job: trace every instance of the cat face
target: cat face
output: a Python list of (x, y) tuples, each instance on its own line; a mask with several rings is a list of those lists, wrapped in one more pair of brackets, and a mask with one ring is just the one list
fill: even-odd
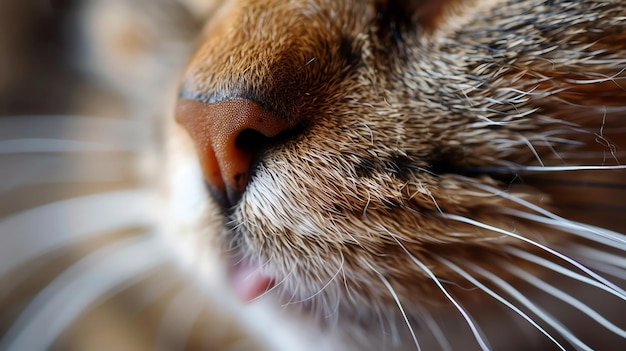
[[(582, 1), (577, 6), (533, 1), (479, 3), (451, 1), (425, 5), (388, 1), (226, 1), (208, 22), (195, 53), (183, 75), (176, 112), (177, 133), (193, 142), (207, 190), (206, 203), (222, 229), (216, 235), (237, 264), (233, 274), (252, 277), (239, 291), (244, 298), (255, 298), (269, 287), (288, 304), (300, 306), (321, 318), (338, 314), (352, 319), (379, 314), (399, 314), (397, 303), (416, 313), (423, 307), (476, 298), (464, 288), (470, 275), (497, 285), (497, 279), (522, 280), (516, 269), (543, 277), (541, 269), (523, 257), (524, 253), (578, 268), (572, 253), (598, 239), (594, 233), (568, 218), (581, 218), (590, 199), (568, 197), (580, 188), (582, 178), (624, 184), (623, 170), (616, 170), (623, 152), (616, 141), (624, 140), (626, 100), (623, 28), (617, 19), (626, 12), (619, 4), (594, 7)], [(604, 167), (604, 173), (582, 172), (586, 165)], [(603, 185), (595, 192), (616, 199)], [(614, 239), (599, 243), (614, 251)], [(613, 218), (615, 227), (624, 226), (623, 219)], [(611, 204), (625, 205), (621, 200), (605, 200)]]

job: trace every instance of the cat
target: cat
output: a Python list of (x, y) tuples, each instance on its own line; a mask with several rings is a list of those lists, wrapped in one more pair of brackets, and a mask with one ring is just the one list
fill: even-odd
[[(148, 226), (154, 234), (121, 236), (66, 268), (13, 318), (0, 349), (47, 349), (93, 300), (111, 295), (142, 279), (151, 281), (141, 290), (154, 293), (153, 300), (184, 280), (162, 318), (148, 318), (158, 325), (156, 341), (124, 344), (126, 348), (374, 350), (489, 349), (621, 349), (626, 345), (624, 289), (626, 208), (624, 150), (626, 126), (626, 41), (624, 35), (626, 6), (619, 1), (384, 1), (380, 0), (87, 1), (78, 13), (80, 62), (123, 98), (133, 122), (93, 121), (93, 128), (80, 128), (80, 145), (64, 144), (60, 148), (118, 153), (103, 169), (115, 169), (125, 153), (133, 152), (134, 191), (111, 191), (52, 204), (42, 215), (52, 231), (69, 237), (64, 245), (78, 245), (53, 209), (70, 208), (62, 214), (87, 218), (83, 232)], [(16, 238), (4, 240), (12, 269), (46, 251)], [(11, 216), (0, 224), (20, 235), (43, 207)], [(164, 127), (162, 140), (150, 132), (155, 119)], [(131, 332), (130, 340), (153, 339), (151, 332)], [(46, 329), (51, 318), (60, 314), (63, 322)], [(159, 267), (149, 280), (139, 278)], [(47, 142), (39, 152), (56, 145)]]

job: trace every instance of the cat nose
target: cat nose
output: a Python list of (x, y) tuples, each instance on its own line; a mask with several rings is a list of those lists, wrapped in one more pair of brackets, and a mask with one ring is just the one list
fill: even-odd
[(245, 99), (236, 99), (212, 103), (205, 103), (190, 99), (180, 99), (177, 104), (175, 113), (177, 122), (185, 128), (195, 142), (204, 176), (221, 205), (225, 207), (231, 207), (239, 200), (249, 180), (253, 163), (260, 153), (264, 152), (273, 139), (282, 133), (290, 130), (292, 126), (285, 118), (280, 118), (269, 112), (256, 102)]

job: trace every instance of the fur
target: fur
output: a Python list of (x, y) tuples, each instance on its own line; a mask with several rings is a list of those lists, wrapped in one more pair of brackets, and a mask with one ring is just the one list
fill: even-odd
[[(204, 299), (187, 290), (188, 306), (210, 306), (209, 330), (223, 319), (254, 347), (273, 349), (619, 349), (626, 345), (624, 311), (624, 251), (626, 247), (626, 168), (621, 165), (626, 139), (626, 7), (621, 1), (455, 0), (437, 2), (380, 0), (92, 1), (80, 13), (87, 51), (80, 61), (124, 98), (129, 112), (145, 127), (157, 116), (165, 135), (136, 159), (140, 186), (148, 191), (155, 215), (148, 215), (167, 256), (183, 267), (185, 279), (199, 285)], [(288, 133), (257, 143), (247, 180), (236, 201), (225, 205), (206, 182), (199, 163), (203, 133), (175, 121), (176, 100), (212, 105), (236, 99), (250, 99), (290, 127)], [(228, 273), (239, 262), (252, 262), (276, 284), (249, 306), (233, 299)], [(12, 345), (11, 331), (0, 346)], [(189, 341), (188, 348), (203, 348)]]

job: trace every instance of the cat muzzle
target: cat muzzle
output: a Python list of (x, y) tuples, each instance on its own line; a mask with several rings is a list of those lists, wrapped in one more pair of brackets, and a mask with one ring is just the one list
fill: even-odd
[(176, 108), (176, 119), (188, 132), (195, 143), (204, 176), (212, 192), (222, 207), (227, 209), (235, 205), (241, 197), (250, 179), (253, 166), (258, 159), (272, 143), (272, 139), (282, 133), (288, 131), (293, 127), (287, 120), (280, 118), (269, 112), (258, 103), (247, 99), (233, 99), (210, 104), (190, 99), (179, 99)]

